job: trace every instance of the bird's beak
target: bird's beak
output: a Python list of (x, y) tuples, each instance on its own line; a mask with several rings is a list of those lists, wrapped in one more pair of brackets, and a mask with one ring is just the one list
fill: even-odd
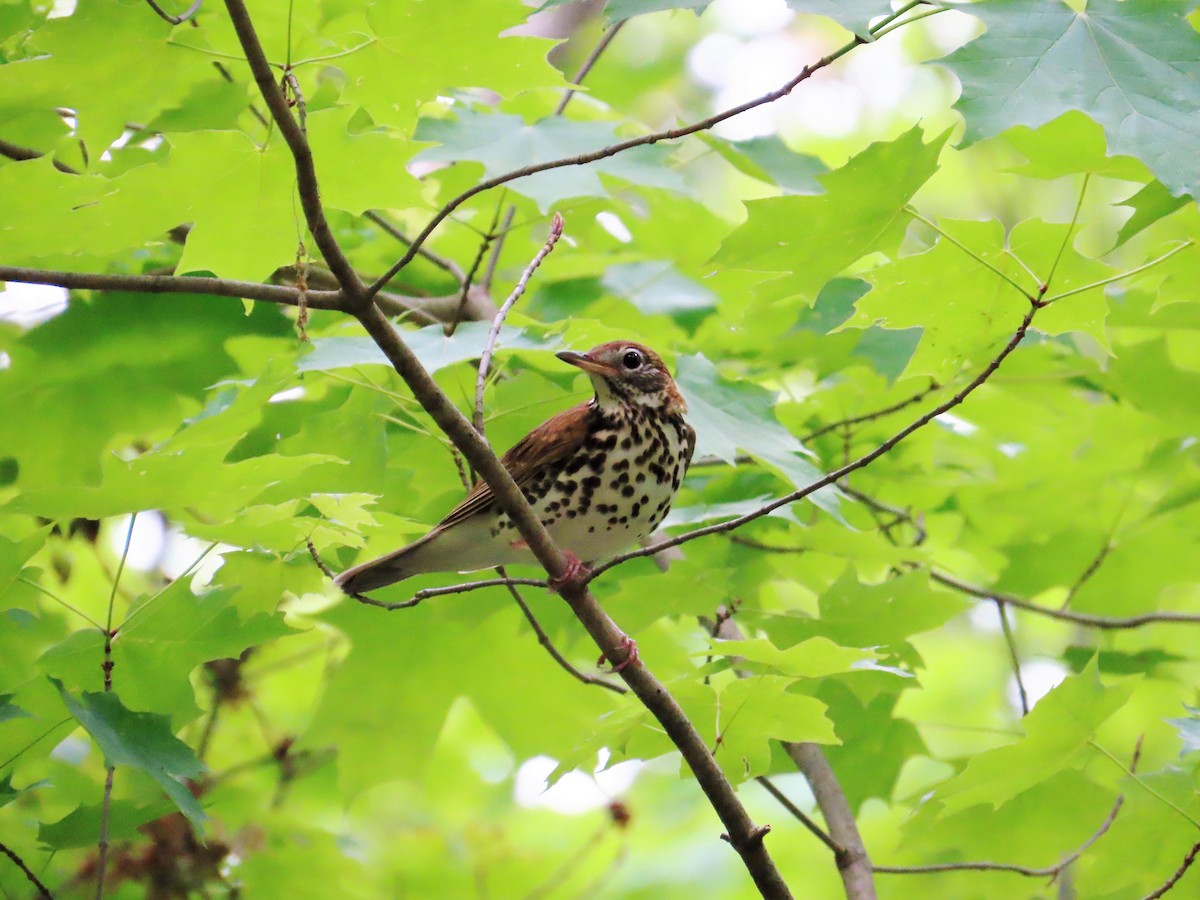
[(577, 367), (587, 372), (607, 376), (615, 375), (615, 370), (611, 367), (595, 361), (587, 355), (573, 351), (565, 351), (555, 354), (559, 359), (569, 364)]

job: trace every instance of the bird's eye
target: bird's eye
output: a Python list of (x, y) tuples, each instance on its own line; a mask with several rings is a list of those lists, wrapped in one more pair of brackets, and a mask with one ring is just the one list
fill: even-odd
[(635, 370), (641, 366), (643, 362), (643, 357), (641, 353), (633, 349), (629, 349), (624, 354), (622, 358), (622, 363), (625, 368), (630, 371)]

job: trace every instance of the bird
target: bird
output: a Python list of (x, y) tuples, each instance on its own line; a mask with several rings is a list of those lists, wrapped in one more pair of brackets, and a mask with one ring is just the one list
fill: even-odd
[[(663, 522), (688, 468), (696, 446), (696, 432), (685, 420), (687, 405), (661, 358), (652, 349), (632, 341), (605, 342), (585, 353), (562, 351), (556, 357), (590, 375), (595, 397), (555, 415), (529, 433), (502, 456), (501, 461), (567, 559), (569, 572), (609, 557), (641, 541)], [(343, 571), (334, 582), (350, 595), (359, 595), (423, 573), (464, 572), (535, 560), (509, 516), (500, 508), (488, 483), (478, 480), (463, 501), (423, 537), (386, 555)]]

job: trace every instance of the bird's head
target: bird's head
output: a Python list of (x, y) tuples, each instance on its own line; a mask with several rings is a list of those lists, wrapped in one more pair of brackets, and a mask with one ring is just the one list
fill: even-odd
[(591, 379), (596, 392), (597, 403), (605, 410), (630, 405), (645, 406), (680, 414), (686, 411), (686, 404), (660, 357), (652, 350), (640, 344), (628, 341), (616, 341), (602, 344), (585, 353), (566, 351), (557, 354), (558, 358), (587, 372)]

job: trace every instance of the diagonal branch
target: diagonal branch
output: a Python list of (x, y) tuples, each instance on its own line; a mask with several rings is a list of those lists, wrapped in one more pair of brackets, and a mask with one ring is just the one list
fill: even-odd
[(1184, 876), (1200, 854), (1200, 842), (1196, 842), (1190, 849), (1177, 869), (1164, 884), (1145, 896), (1142, 900), (1157, 900), (1173, 889), (1179, 880)]
[(53, 900), (53, 896), (47, 887), (40, 880), (17, 853), (4, 844), (0, 842), (0, 852), (7, 856), (22, 872), (26, 878), (37, 890), (39, 899)]
[(973, 391), (986, 382), (1023, 340), (1036, 314), (1044, 304), (1035, 300), (1009, 340), (997, 355), (972, 381), (952, 396), (923, 415), (869, 452), (802, 488), (768, 503), (751, 512), (727, 521), (691, 531), (659, 543), (653, 550), (641, 549), (617, 556), (593, 570), (591, 577), (596, 577), (606, 571), (631, 559), (641, 557), (709, 535), (730, 531), (766, 515), (776, 509), (811, 495), (822, 488), (833, 485), (845, 476), (868, 465), (888, 452), (912, 434), (946, 412), (962, 403)]
[[(587, 588), (587, 577), (579, 574), (568, 577), (567, 560), (541, 523), (514, 480), (470, 422), (450, 401), (374, 304), (355, 311), (356, 317), (411, 389), (415, 397), (493, 491), (499, 506), (513, 521), (523, 540), (550, 576), (562, 584), (561, 595), (612, 664), (619, 665), (628, 659), (628, 638), (603, 611)], [(670, 692), (644, 665), (626, 665), (620, 675), (659, 722), (680, 751), (726, 829), (731, 844), (738, 852), (764, 898), (791, 898), (791, 894), (764, 846), (762, 830), (754, 824), (699, 734)]]
[[(828, 833), (821, 830), (798, 810), (783, 804), (807, 827), (833, 852), (847, 900), (875, 900), (876, 895), (870, 859), (858, 830), (854, 815), (839, 782), (822, 749), (814, 743), (782, 741), (783, 748), (807, 780), (828, 828)], [(740, 640), (745, 636), (730, 614), (719, 615), (713, 634), (725, 640)], [(751, 677), (747, 671), (738, 671), (739, 677)], [(785, 800), (772, 790), (777, 799)]]

